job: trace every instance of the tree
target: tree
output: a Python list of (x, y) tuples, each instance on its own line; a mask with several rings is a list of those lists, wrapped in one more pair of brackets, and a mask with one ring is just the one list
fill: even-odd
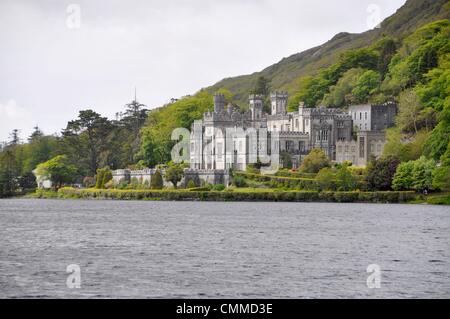
[(397, 49), (397, 45), (396, 43), (392, 38), (386, 37), (381, 40), (378, 44), (379, 55), (378, 64), (377, 68), (383, 79), (387, 73), (389, 69), (389, 66), (393, 57), (396, 53)]
[(68, 123), (67, 128), (63, 131), (63, 135), (72, 155), (75, 159), (77, 158), (81, 161), (86, 161), (88, 168), (90, 174), (95, 174), (99, 165), (101, 153), (105, 151), (108, 147), (107, 138), (113, 124), (106, 118), (91, 110), (79, 111), (79, 116), (77, 120), (71, 121)]
[(397, 117), (397, 124), (401, 131), (407, 133), (417, 133), (419, 129), (418, 122), (422, 106), (419, 98), (413, 90), (406, 90), (400, 94), (399, 111)]
[(287, 152), (281, 152), (280, 157), (281, 162), (283, 166), (283, 168), (290, 169), (292, 169), (293, 165), (292, 158), (291, 154), (290, 154)]
[(300, 168), (301, 171), (307, 173), (318, 173), (321, 169), (326, 167), (330, 167), (330, 162), (323, 150), (319, 149), (313, 149), (304, 159)]
[(270, 81), (263, 76), (259, 76), (257, 80), (254, 88), (251, 93), (260, 95), (264, 96), (263, 104), (264, 108), (264, 111), (270, 113)]
[(335, 186), (334, 180), (335, 178), (333, 171), (329, 168), (327, 167), (320, 170), (316, 177), (316, 179), (318, 186), (321, 191), (326, 191), (333, 190)]
[(108, 166), (97, 170), (96, 181), (95, 187), (98, 189), (104, 189), (107, 182), (108, 183), (111, 179), (112, 181), (112, 173), (109, 167)]
[(47, 179), (51, 181), (55, 188), (55, 190), (61, 187), (64, 183), (68, 183), (72, 182), (77, 171), (76, 167), (70, 163), (66, 155), (60, 155), (55, 157), (44, 163), (38, 165), (35, 171), (35, 175), (43, 179)]
[(377, 159), (369, 163), (367, 170), (366, 180), (370, 189), (386, 191), (392, 189), (392, 181), (395, 175), (398, 166), (401, 162), (397, 158), (390, 156), (385, 158)]
[(365, 71), (361, 69), (357, 69), (353, 68), (348, 71), (341, 77), (336, 85), (330, 88), (330, 93), (325, 95), (324, 99), (322, 102), (324, 105), (329, 106), (340, 107), (351, 104), (355, 98), (350, 94), (355, 87), (358, 82), (358, 80)]
[(263, 76), (259, 76), (257, 80), (254, 88), (252, 92), (254, 94), (262, 95), (267, 97), (269, 95), (270, 91), (270, 81)]
[(433, 190), (433, 172), (436, 167), (434, 160), (428, 160), (423, 156), (415, 161), (410, 161), (399, 165), (393, 181), (393, 188), (396, 190), (414, 190), (418, 191)]
[(414, 180), (413, 179), (414, 163), (413, 161), (409, 161), (407, 162), (401, 163), (398, 167), (395, 175), (393, 181), (392, 185), (393, 189), (397, 191), (404, 190), (409, 190), (413, 189), (413, 184)]
[(414, 162), (412, 180), (413, 178), (413, 189), (420, 192), (431, 190), (433, 189), (433, 172), (436, 167), (436, 163), (432, 160), (428, 160), (423, 156), (418, 160)]
[(182, 179), (184, 176), (184, 170), (182, 166), (183, 165), (178, 164), (170, 163), (168, 168), (166, 170), (165, 177), (166, 181), (171, 182), (173, 185), (176, 190), (178, 184)]
[(0, 197), (9, 196), (13, 195), (17, 190), (19, 186), (20, 167), (17, 162), (15, 151), (15, 146), (11, 145), (6, 147), (0, 154)]
[(18, 129), (15, 129), (11, 132), (10, 136), (10, 140), (9, 144), (14, 146), (20, 144), (20, 131)]
[(150, 185), (152, 189), (162, 189), (164, 185), (163, 182), (162, 176), (159, 170), (156, 170), (155, 174), (153, 175), (151, 179), (151, 183)]
[(337, 186), (339, 191), (350, 191), (355, 190), (357, 185), (357, 181), (355, 177), (348, 168), (349, 167), (345, 164), (341, 166), (336, 175), (336, 180)]
[(450, 190), (450, 144), (449, 142), (447, 149), (447, 150), (441, 158), (441, 166), (436, 168), (433, 173), (433, 186), (435, 189), (446, 190), (444, 191)]
[(368, 70), (361, 75), (358, 80), (353, 90), (352, 89), (352, 93), (356, 98), (357, 102), (362, 103), (367, 103), (371, 95), (375, 93), (376, 89), (380, 86), (381, 77), (378, 72), (372, 70)]

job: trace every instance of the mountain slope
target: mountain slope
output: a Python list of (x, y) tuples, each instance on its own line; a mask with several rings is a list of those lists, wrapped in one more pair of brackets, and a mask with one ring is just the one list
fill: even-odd
[(270, 81), (272, 89), (282, 89), (292, 93), (296, 90), (298, 81), (302, 77), (316, 74), (318, 70), (327, 67), (336, 62), (341, 54), (347, 50), (363, 48), (372, 44), (386, 35), (396, 38), (402, 39), (426, 23), (450, 17), (450, 0), (408, 0), (395, 14), (383, 21), (380, 28), (368, 31), (360, 34), (340, 33), (325, 44), (291, 56), (283, 59), (279, 62), (259, 72), (251, 74), (225, 79), (208, 88), (208, 92), (212, 93), (222, 89), (229, 89), (235, 96), (235, 101), (245, 106), (248, 94), (253, 88), (258, 77), (263, 76)]

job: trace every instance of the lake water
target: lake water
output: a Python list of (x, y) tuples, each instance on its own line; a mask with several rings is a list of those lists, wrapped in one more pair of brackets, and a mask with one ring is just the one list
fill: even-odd
[[(231, 203), (43, 200), (13, 199), (0, 201), (0, 298), (49, 298), (54, 297), (75, 298), (293, 298), (450, 298), (450, 208), (437, 206), (297, 203)], [(66, 267), (72, 264), (79, 265), (81, 272), (81, 289), (68, 289)], [(367, 266), (377, 264), (381, 269), (381, 289), (369, 289), (367, 285)]]

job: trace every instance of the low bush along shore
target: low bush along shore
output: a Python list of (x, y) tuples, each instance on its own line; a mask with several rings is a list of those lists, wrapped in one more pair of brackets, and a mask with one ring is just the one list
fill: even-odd
[[(186, 189), (180, 190), (129, 190), (107, 189), (78, 189), (66, 187), (60, 189), (58, 193), (46, 191), (38, 191), (31, 196), (35, 198), (89, 199), (141, 200), (169, 200), (174, 201), (178, 200), (220, 201), (270, 201), (293, 202), (355, 202), (388, 203), (425, 202), (425, 197), (414, 192), (329, 192), (307, 191), (292, 191), (253, 189), (230, 189), (223, 191), (211, 191), (195, 189), (190, 190)], [(449, 196), (445, 196), (439, 200), (444, 201)]]

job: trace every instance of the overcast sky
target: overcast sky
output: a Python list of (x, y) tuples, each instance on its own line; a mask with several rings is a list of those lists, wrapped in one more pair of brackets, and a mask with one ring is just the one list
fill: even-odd
[(69, 120), (76, 118), (79, 110), (91, 108), (110, 118), (134, 97), (134, 86), (137, 86), (138, 100), (152, 108), (168, 102), (171, 98), (191, 94), (224, 78), (259, 71), (283, 58), (324, 43), (339, 32), (361, 32), (372, 28), (377, 19), (382, 19), (394, 13), (407, 0), (169, 0), (69, 0), (0, 0), (0, 141), (7, 140), (10, 130), (17, 128), (21, 130), (21, 136), (24, 140), (36, 124), (48, 134), (59, 133)]

